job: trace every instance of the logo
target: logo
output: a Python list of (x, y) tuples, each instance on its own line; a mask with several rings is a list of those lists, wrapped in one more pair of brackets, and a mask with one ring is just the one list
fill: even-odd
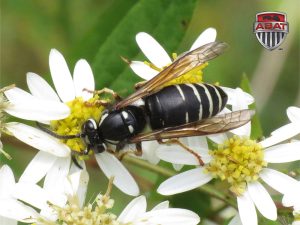
[(265, 48), (269, 50), (273, 50), (277, 48), (282, 44), (286, 37), (288, 33), (288, 26), (287, 17), (285, 13), (275, 12), (264, 12), (256, 14), (256, 21), (254, 24), (254, 33), (255, 33), (258, 40)]

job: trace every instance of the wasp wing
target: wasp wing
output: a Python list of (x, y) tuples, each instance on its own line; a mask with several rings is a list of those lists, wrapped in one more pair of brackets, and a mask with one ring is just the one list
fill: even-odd
[(174, 127), (170, 127), (158, 130), (155, 130), (147, 133), (143, 133), (135, 136), (130, 140), (131, 143), (135, 143), (143, 141), (147, 141), (165, 139), (166, 139), (195, 136), (200, 136), (221, 133), (237, 128), (249, 122), (254, 114), (254, 110), (244, 110), (236, 111), (220, 115), (199, 121), (178, 126)]
[(203, 64), (208, 61), (213, 59), (223, 53), (228, 46), (225, 42), (213, 42), (202, 46), (196, 49), (186, 53), (180, 57), (154, 77), (145, 83), (142, 87), (132, 94), (123, 100), (116, 104), (117, 109), (124, 107), (134, 102), (143, 97), (153, 94), (162, 89), (164, 84), (172, 80), (185, 74), (195, 68)]

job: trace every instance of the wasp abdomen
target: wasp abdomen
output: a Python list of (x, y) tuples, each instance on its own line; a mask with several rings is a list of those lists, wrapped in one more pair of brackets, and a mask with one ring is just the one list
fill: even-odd
[(165, 87), (160, 91), (145, 98), (145, 102), (146, 112), (149, 118), (152, 129), (158, 129), (175, 126), (197, 121), (214, 116), (218, 113), (225, 107), (228, 98), (225, 92), (218, 86), (207, 84), (179, 84)]

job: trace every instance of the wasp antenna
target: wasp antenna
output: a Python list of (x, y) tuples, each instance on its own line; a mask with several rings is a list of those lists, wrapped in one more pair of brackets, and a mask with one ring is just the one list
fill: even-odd
[(126, 63), (129, 64), (131, 64), (131, 60), (128, 59), (122, 56), (119, 57)]
[(60, 139), (64, 139), (64, 140), (68, 139), (79, 138), (83, 136), (81, 135), (83, 134), (79, 133), (75, 135), (60, 135), (50, 130), (42, 125), (41, 123), (37, 122), (36, 123), (37, 125), (39, 129), (40, 129), (50, 135), (56, 138)]
[(78, 168), (82, 170), (83, 168), (79, 163), (77, 159), (75, 154), (72, 152), (72, 156), (71, 157), (73, 162)]

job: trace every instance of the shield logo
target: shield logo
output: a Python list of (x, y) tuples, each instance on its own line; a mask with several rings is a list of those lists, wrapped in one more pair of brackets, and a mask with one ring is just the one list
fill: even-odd
[(264, 12), (256, 14), (256, 21), (254, 24), (254, 33), (255, 33), (258, 40), (265, 48), (269, 50), (273, 50), (277, 48), (282, 44), (286, 37), (288, 33), (288, 26), (287, 17), (285, 13), (275, 12)]

